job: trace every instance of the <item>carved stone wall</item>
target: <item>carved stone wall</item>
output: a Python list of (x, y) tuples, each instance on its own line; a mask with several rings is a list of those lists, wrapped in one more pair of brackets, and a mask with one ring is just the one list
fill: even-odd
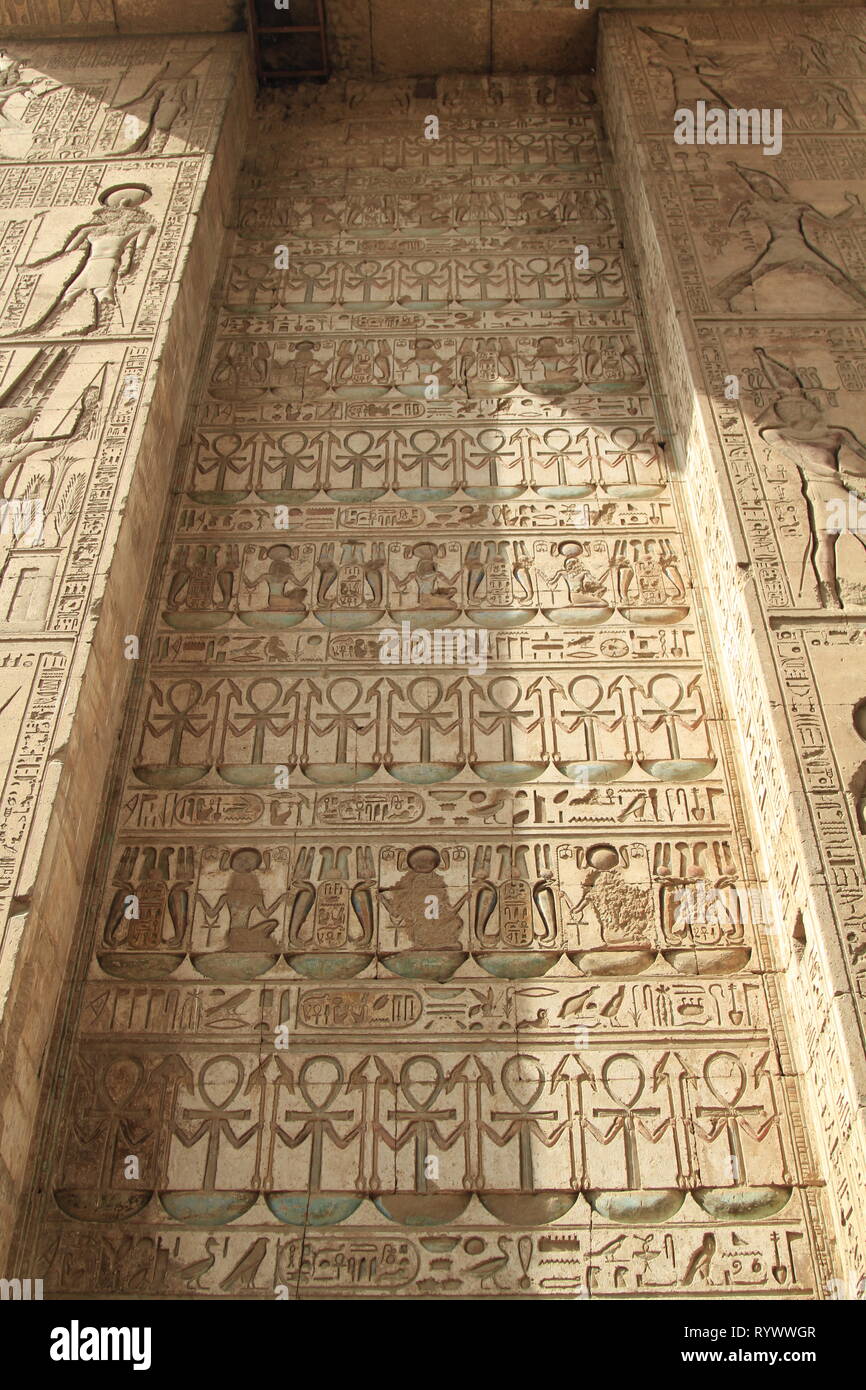
[(172, 0), (0, 0), (0, 30), (4, 35), (27, 38), (44, 36), (85, 37), (153, 33), (174, 35), (181, 28), (186, 34), (201, 31), (216, 32), (242, 27), (246, 9), (245, 0), (186, 0), (181, 15)]
[[(710, 592), (729, 699), (738, 713), (747, 784), (760, 832), (759, 863), (779, 894), (785, 929), (772, 942), (795, 1069), (805, 1077), (845, 1275), (856, 1287), (866, 1268), (866, 1162), (864, 1158), (864, 981), (866, 977), (866, 877), (864, 873), (864, 758), (866, 671), (866, 278), (864, 235), (866, 18), (852, 9), (807, 15), (757, 9), (744, 14), (654, 12), (604, 18), (600, 69), (605, 109), (653, 345), (674, 434), (673, 451), (692, 504), (695, 543)], [(766, 156), (761, 145), (675, 144), (674, 110), (706, 108), (764, 107), (783, 116), (782, 149)]]
[(687, 489), (656, 416), (648, 354), (591, 93), (579, 78), (440, 78), (433, 96), (408, 83), (334, 83), (262, 107), (194, 391), (192, 428), (178, 456), (175, 502), (151, 590), (138, 685), (131, 700), (42, 1121), (36, 1184), (19, 1230), (17, 1263), (54, 1293), (170, 1297), (823, 1297), (835, 1270), (817, 1165), (781, 1006), (778, 917), (738, 761), (735, 705), (723, 686)]
[[(589, 0), (579, 8), (572, 0), (412, 0), (324, 0), (331, 65), (335, 74), (364, 79), (455, 72), (583, 72), (593, 69), (600, 10), (636, 7), (637, 0), (611, 0), (603, 7)], [(186, 32), (242, 29), (246, 22), (247, 0), (185, 0), (181, 19), (175, 0), (0, 0), (0, 35), (23, 37), (129, 34)], [(317, 0), (291, 0), (285, 9), (276, 10), (273, 0), (254, 0), (261, 20), (272, 23), (318, 24)], [(788, 0), (788, 7), (831, 5), (834, 0)], [(754, 0), (727, 0), (727, 6), (752, 7)], [(304, 42), (296, 38), (297, 52)]]
[(139, 632), (139, 619), (222, 233), (223, 217), (239, 158), (250, 95), (243, 38), (111, 40), (11, 45), (0, 60), (0, 765), (3, 801), (0, 888), (0, 1229), (8, 1242), (33, 1123), (44, 1053), (64, 975), (93, 833), (135, 659), (127, 638)]

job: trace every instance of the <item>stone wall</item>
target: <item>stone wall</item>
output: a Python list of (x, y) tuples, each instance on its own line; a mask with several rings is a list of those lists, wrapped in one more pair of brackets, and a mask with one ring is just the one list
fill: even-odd
[[(846, 1278), (856, 1283), (866, 1269), (866, 1157), (864, 1153), (864, 981), (866, 977), (866, 874), (864, 870), (864, 761), (866, 674), (866, 210), (861, 203), (866, 167), (866, 17), (850, 9), (800, 15), (788, 9), (705, 13), (685, 9), (604, 16), (599, 66), (608, 133), (619, 170), (627, 227), (673, 433), (671, 446), (689, 498), (696, 551), (716, 602), (711, 611), (722, 651), (727, 693), (738, 713), (740, 751), (761, 839), (759, 860), (780, 898), (782, 927), (770, 937), (793, 1069), (806, 1077)], [(675, 111), (699, 109), (761, 108), (782, 114), (782, 141), (731, 145), (674, 141)]]
[[(600, 5), (588, 0), (526, 0), (372, 0), (327, 0), (325, 8), (331, 69), (335, 74), (361, 79), (458, 72), (495, 73), (567, 73), (591, 71), (594, 61)], [(79, 37), (102, 35), (217, 31), (243, 28), (247, 20), (247, 0), (186, 0), (181, 17), (173, 0), (0, 0), (0, 34), (24, 38), (47, 36)], [(260, 24), (318, 25), (318, 0), (291, 0), (291, 6), (277, 11), (272, 0), (254, 0)], [(638, 0), (610, 0), (604, 9), (639, 8)], [(829, 5), (834, 0), (790, 0), (789, 7)], [(750, 6), (754, 0), (728, 0), (727, 6)], [(303, 36), (292, 41), (295, 53), (302, 51)], [(666, 0), (654, 0), (663, 9)], [(700, 0), (700, 8), (713, 7)]]
[(45, 1048), (59, 1000), (91, 844), (136, 657), (135, 642), (185, 405), (252, 98), (243, 38), (209, 37), (10, 44), (0, 63), (0, 677), (2, 813), (0, 868), (0, 1231), (8, 1239), (31, 1133)]
[(732, 745), (735, 727), (706, 620), (715, 599), (685, 528), (687, 496), (656, 418), (648, 359), (590, 84), (580, 77), (464, 77), (428, 84), (335, 82), (262, 101), (192, 397), (192, 430), (179, 452), (165, 546), (153, 576), (141, 659), (78, 940), (16, 1259), (54, 1295), (242, 1298), (822, 1297), (832, 1275), (818, 1167), (805, 1123), (766, 944), (771, 921)]

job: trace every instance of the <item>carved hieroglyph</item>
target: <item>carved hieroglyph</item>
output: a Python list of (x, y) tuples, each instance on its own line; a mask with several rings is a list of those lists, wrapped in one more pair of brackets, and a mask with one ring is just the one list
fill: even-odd
[[(779, 923), (757, 866), (683, 498), (653, 407), (646, 354), (588, 91), (577, 78), (453, 79), (420, 97), (412, 84), (334, 84), (262, 106), (178, 468), (176, 505), (153, 587), (142, 658), (81, 941), (63, 1072), (44, 1123), (47, 1178), (22, 1224), (20, 1249), (54, 1292), (179, 1297), (822, 1297), (832, 1272), (817, 1168), (783, 1029), (769, 940)], [(109, 307), (134, 314), (135, 274)], [(427, 115), (439, 115), (438, 139), (424, 139)]]
[[(717, 598), (715, 617), (724, 648), (730, 696), (740, 711), (743, 743), (768, 873), (778, 889), (786, 925), (770, 957), (782, 971), (793, 1066), (805, 1075), (826, 1170), (841, 1263), (862, 1297), (864, 1262), (863, 994), (866, 953), (866, 865), (864, 861), (864, 624), (866, 609), (866, 211), (864, 207), (866, 27), (856, 9), (802, 16), (786, 11), (691, 15), (684, 10), (637, 13), (605, 22), (602, 46), (603, 92), (644, 288), (654, 305), (651, 330), (693, 505), (696, 530), (705, 543), (704, 572)], [(759, 145), (675, 144), (673, 107), (701, 99), (722, 107), (778, 109), (784, 122), (781, 150), (767, 157)]]
[[(434, 7), (421, 0), (328, 0), (325, 9), (329, 56), (334, 73), (363, 78), (439, 72), (569, 72), (590, 70), (594, 59), (596, 32), (596, 6), (587, 4), (579, 9), (573, 0), (473, 0), (469, 7), (456, 0), (442, 0)], [(247, 7), (243, 0), (188, 0), (180, 14), (173, 0), (0, 0), (0, 32), (22, 38), (52, 35), (71, 37), (133, 33), (215, 32), (243, 27)], [(258, 1), (259, 23), (318, 25), (317, 0), (293, 0), (285, 9)], [(788, 0), (789, 7), (831, 5), (834, 0)], [(609, 0), (607, 8), (629, 7), (634, 0)], [(729, 5), (750, 7), (754, 0), (729, 0)], [(666, 0), (653, 0), (662, 8)]]
[[(40, 1060), (63, 975), (113, 737), (122, 717), (122, 696), (134, 664), (125, 659), (124, 637), (135, 630), (184, 406), (182, 386), (192, 367), (176, 363), (197, 339), (198, 297), (215, 270), (226, 180), (232, 173), (244, 111), (242, 39), (207, 38), (12, 44), (0, 54), (0, 766), (3, 802), (0, 848), (0, 1226), (7, 1242), (36, 1106)], [(234, 102), (228, 136), (223, 124), (230, 98)]]

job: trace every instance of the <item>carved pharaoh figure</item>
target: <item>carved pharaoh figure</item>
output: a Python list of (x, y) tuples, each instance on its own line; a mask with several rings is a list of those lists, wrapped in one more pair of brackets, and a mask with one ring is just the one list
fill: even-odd
[(715, 293), (730, 311), (741, 293), (774, 271), (811, 272), (834, 286), (862, 307), (866, 302), (866, 291), (813, 242), (808, 223), (831, 228), (841, 221), (866, 217), (866, 211), (855, 193), (846, 192), (847, 208), (832, 216), (822, 213), (811, 204), (789, 193), (785, 185), (774, 176), (748, 167), (734, 164), (735, 170), (755, 196), (739, 204), (729, 219), (730, 227), (743, 222), (763, 222), (770, 234), (765, 247), (748, 266), (731, 274), (715, 286)]
[[(758, 418), (757, 423), (768, 418), (772, 422), (760, 426), (759, 434), (768, 444), (779, 449), (797, 468), (807, 506), (811, 540), (809, 552), (822, 605), (831, 608), (843, 608), (837, 569), (836, 555), (841, 527), (837, 512), (846, 515), (850, 498), (866, 500), (866, 446), (849, 428), (825, 420), (822, 407), (808, 391), (796, 372), (773, 359), (760, 347), (756, 353), (767, 377), (778, 390), (777, 398)], [(866, 551), (866, 536), (853, 527), (849, 533)]]

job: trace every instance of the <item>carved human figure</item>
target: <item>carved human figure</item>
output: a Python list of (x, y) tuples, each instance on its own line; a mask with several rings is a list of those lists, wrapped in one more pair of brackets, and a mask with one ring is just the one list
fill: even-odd
[(128, 184), (105, 189), (99, 196), (100, 208), (94, 211), (90, 220), (72, 231), (58, 250), (29, 263), (25, 268), (30, 269), (53, 263), (74, 252), (79, 252), (81, 258), (77, 271), (55, 292), (44, 312), (34, 320), (19, 327), (16, 332), (33, 332), (50, 326), (84, 296), (88, 299), (89, 323), (69, 331), (77, 335), (90, 333), (104, 326), (108, 311), (117, 305), (117, 281), (132, 280), (141, 266), (147, 245), (155, 230), (155, 222), (140, 206), (152, 196), (147, 186)]
[(7, 109), (12, 98), (18, 95), (24, 95), (29, 98), (42, 97), (58, 89), (60, 84), (48, 81), (40, 75), (27, 79), (21, 75), (25, 64), (24, 60), (13, 57), (5, 50), (0, 50), (0, 138), (5, 133), (20, 129), (20, 124)]
[(191, 62), (182, 58), (167, 59), (156, 74), (139, 93), (125, 101), (113, 103), (116, 110), (144, 107), (144, 127), (139, 136), (124, 150), (124, 154), (142, 153), (159, 154), (163, 152), (175, 122), (194, 108), (198, 90), (198, 80), (190, 75), (193, 70), (210, 52), (210, 47), (204, 54), (194, 56)]
[(198, 898), (204, 910), (209, 931), (218, 926), (224, 909), (228, 914), (226, 949), (237, 951), (274, 950), (273, 936), (280, 926), (280, 920), (274, 913), (288, 895), (280, 894), (270, 905), (266, 901), (259, 871), (269, 867), (270, 854), (251, 847), (243, 847), (232, 852), (228, 857), (228, 879), (216, 902), (212, 904), (199, 892)]
[(417, 561), (412, 570), (402, 578), (394, 578), (393, 583), (398, 592), (402, 594), (413, 585), (416, 592), (416, 607), (424, 610), (440, 608), (456, 612), (455, 596), (458, 591), (456, 581), (459, 575), (448, 575), (437, 561), (445, 548), (432, 542), (417, 542), (411, 546), (404, 547), (404, 558)]
[(18, 92), (25, 90), (32, 84), (22, 80), (21, 76), (23, 64), (11, 56), (3, 49), (0, 53), (0, 121), (9, 121), (8, 117), (4, 115), (4, 108), (12, 96)]
[(451, 903), (447, 881), (439, 871), (443, 864), (443, 855), (432, 846), (422, 845), (410, 849), (405, 857), (406, 871), (394, 886), (380, 889), (381, 898), (396, 932), (405, 932), (415, 949), (458, 949), (463, 925), (459, 913), (469, 895), (465, 892), (455, 904)]
[[(4, 50), (0, 50), (0, 147), (4, 135), (13, 136), (23, 134), (26, 141), (26, 126), (16, 119), (8, 108), (13, 97), (20, 96), (29, 101), (48, 95), (60, 88), (60, 82), (53, 82), (41, 74), (29, 79), (21, 75), (25, 64), (24, 58), (14, 58)], [(10, 152), (12, 158), (24, 157), (24, 153), (11, 147)]]
[(576, 355), (569, 351), (569, 343), (553, 335), (545, 335), (537, 339), (533, 356), (528, 364), (529, 380), (535, 390), (542, 393), (546, 391), (562, 392), (577, 388), (579, 382), (580, 369)]
[(19, 491), (22, 468), (32, 458), (41, 455), (40, 464), (46, 474), (45, 491), (48, 502), (65, 476), (68, 462), (65, 455), (73, 442), (92, 435), (100, 396), (102, 371), (87, 385), (59, 424), (69, 423), (67, 429), (56, 429), (50, 434), (37, 433), (40, 413), (50, 405), (52, 388), (66, 367), (69, 356), (68, 348), (41, 349), (0, 393), (0, 498), (11, 496), (13, 487)]
[(554, 552), (561, 561), (560, 567), (546, 576), (548, 585), (555, 596), (564, 590), (567, 604), (576, 606), (604, 598), (607, 592), (607, 573), (599, 575), (592, 572), (585, 557), (591, 555), (590, 545), (575, 541), (562, 541), (553, 547)]
[[(578, 894), (574, 901), (565, 895), (570, 915), (569, 927), (576, 942), (584, 945), (601, 943), (609, 947), (654, 947), (656, 921), (650, 889), (646, 884), (629, 880), (624, 871), (631, 859), (628, 850), (617, 851), (613, 846), (600, 844), (589, 848), (585, 857), (585, 868), (580, 869), (577, 879)], [(586, 940), (581, 940), (581, 928), (588, 934)]]
[(37, 408), (21, 409), (0, 409), (0, 497), (11, 495), (7, 490), (7, 486), (21, 467), (34, 455), (49, 453), (54, 445), (72, 438), (76, 427), (74, 423), (68, 435), (34, 436), (38, 412)]
[(836, 35), (829, 33), (820, 38), (803, 35), (797, 35), (780, 55), (780, 60), (787, 63), (791, 57), (796, 61), (798, 71), (803, 74), (817, 71), (838, 76), (860, 76), (866, 53), (866, 43), (850, 30)]
[(675, 105), (679, 108), (693, 105), (697, 100), (703, 100), (711, 104), (730, 105), (716, 84), (720, 74), (721, 56), (701, 55), (687, 38), (652, 28), (640, 26), (640, 31), (651, 39), (663, 56), (665, 62), (657, 57), (650, 58), (650, 66), (664, 69), (669, 73), (673, 87)]
[(298, 547), (281, 543), (259, 548), (256, 559), (267, 567), (257, 572), (247, 565), (244, 586), (250, 597), (259, 591), (264, 600), (267, 611), (274, 612), (305, 613), (308, 606), (307, 582), (296, 572), (295, 564), (296, 556), (300, 557)]
[[(841, 508), (845, 516), (851, 496), (866, 499), (866, 446), (849, 428), (825, 420), (821, 406), (807, 390), (796, 372), (771, 358), (761, 347), (755, 351), (769, 380), (780, 392), (777, 398), (758, 418), (757, 424), (769, 416), (771, 422), (759, 428), (759, 437), (780, 450), (797, 468), (807, 506), (811, 537), (810, 556), (822, 606), (839, 609), (843, 607), (837, 573), (836, 552), (840, 529), (832, 514)], [(866, 550), (866, 537), (855, 528), (848, 533)], [(850, 460), (843, 469), (842, 449)]]
[(827, 227), (866, 214), (857, 194), (846, 191), (845, 198), (849, 207), (830, 217), (792, 194), (779, 179), (761, 171), (731, 163), (733, 167), (755, 196), (739, 204), (729, 219), (729, 226), (752, 222), (764, 222), (769, 233), (769, 242), (748, 266), (731, 274), (715, 286), (715, 292), (730, 311), (734, 301), (747, 287), (753, 287), (771, 271), (813, 272), (862, 305), (866, 303), (866, 291), (814, 244), (808, 226), (809, 221)]
[(859, 126), (857, 115), (852, 104), (850, 94), (841, 86), (834, 83), (823, 83), (804, 96), (803, 105), (803, 123), (807, 130), (818, 128), (828, 129), (857, 130)]

